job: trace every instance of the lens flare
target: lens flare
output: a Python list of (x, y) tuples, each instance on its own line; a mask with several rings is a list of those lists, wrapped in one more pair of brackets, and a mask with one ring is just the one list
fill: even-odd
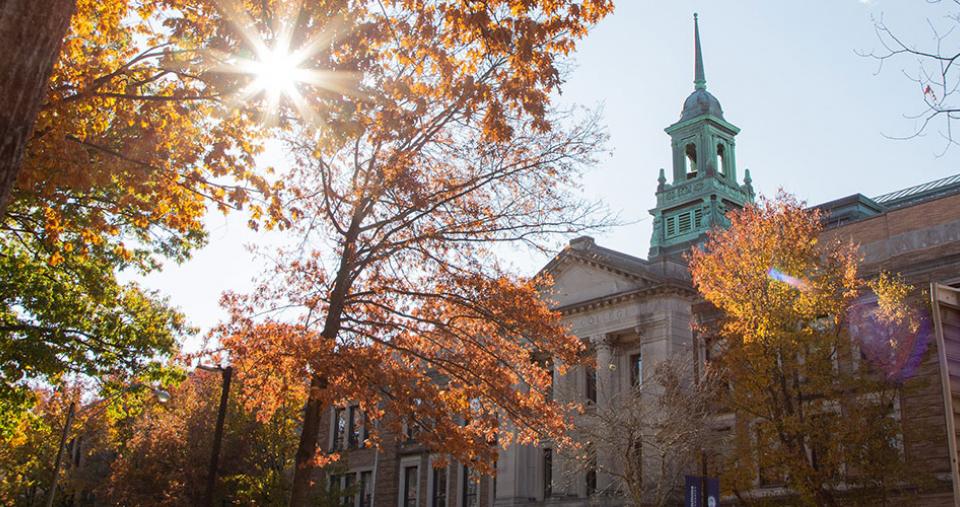
[(861, 359), (866, 361), (874, 368), (884, 373), (889, 381), (904, 382), (915, 374), (929, 343), (931, 332), (930, 320), (920, 309), (914, 309), (913, 318), (897, 320), (884, 317), (876, 302), (862, 302), (852, 305), (847, 312), (850, 336), (859, 347)]
[(770, 268), (766, 274), (773, 279), (785, 283), (799, 290), (805, 290), (808, 286), (807, 282), (795, 277), (786, 274), (775, 268)]
[(242, 4), (236, 0), (221, 0), (216, 3), (224, 16), (241, 35), (248, 49), (252, 50), (253, 56), (249, 58), (238, 55), (208, 52), (219, 63), (213, 69), (218, 72), (246, 75), (251, 78), (248, 84), (231, 96), (229, 100), (239, 107), (248, 105), (250, 100), (262, 98), (262, 110), (268, 124), (274, 122), (280, 111), (281, 101), (289, 101), (303, 119), (313, 122), (317, 119), (303, 92), (307, 86), (344, 95), (359, 96), (359, 79), (356, 73), (313, 69), (311, 59), (334, 41), (334, 33), (341, 32), (338, 21), (330, 20), (325, 28), (295, 49), (291, 47), (293, 36), (293, 26), (300, 13), (299, 2), (285, 2), (286, 10), (276, 17), (276, 22), (272, 32), (274, 36), (269, 40), (262, 36), (257, 25), (244, 10)]

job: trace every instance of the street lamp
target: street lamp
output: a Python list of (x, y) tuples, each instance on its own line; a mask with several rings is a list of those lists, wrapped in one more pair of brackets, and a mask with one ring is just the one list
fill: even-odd
[(223, 429), (227, 406), (229, 391), (233, 368), (230, 365), (225, 367), (204, 365), (200, 364), (197, 369), (214, 372), (220, 372), (222, 375), (222, 383), (221, 396), (215, 431), (204, 499), (204, 505), (208, 507), (212, 507), (218, 469), (218, 465), (223, 433)]
[[(56, 491), (66, 443), (76, 410), (77, 401), (71, 401), (69, 406), (68, 411), (62, 432), (54, 465), (53, 474), (47, 499), (46, 506), (52, 507), (54, 503)], [(148, 387), (160, 403), (167, 403), (171, 397), (170, 393), (164, 390), (137, 383), (128, 386), (121, 390), (118, 395), (140, 387)], [(112, 398), (104, 398), (91, 405), (90, 408), (103, 404)]]

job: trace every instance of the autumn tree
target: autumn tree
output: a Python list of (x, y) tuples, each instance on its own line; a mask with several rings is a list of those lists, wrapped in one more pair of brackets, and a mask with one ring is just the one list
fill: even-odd
[[(112, 445), (116, 454), (107, 477), (103, 477), (94, 492), (99, 499), (117, 505), (202, 505), (212, 443), (212, 429), (217, 417), (221, 381), (218, 374), (195, 370), (180, 384), (170, 390), (170, 401), (165, 404), (155, 404), (130, 416), (115, 417), (112, 423), (116, 437)], [(290, 486), (293, 459), (297, 443), (298, 416), (303, 406), (299, 397), (279, 397), (276, 409), (266, 416), (244, 410), (246, 392), (254, 392), (240, 384), (235, 386), (228, 407), (215, 503), (229, 501), (249, 505), (285, 505)]]
[(857, 246), (839, 241), (821, 242), (821, 213), (804, 209), (798, 201), (782, 193), (774, 200), (766, 200), (729, 215), (731, 228), (711, 232), (705, 245), (692, 251), (690, 262), (694, 283), (704, 298), (720, 312), (713, 330), (717, 339), (715, 361), (723, 370), (730, 385), (723, 402), (738, 417), (734, 448), (723, 464), (723, 481), (745, 502), (759, 475), (760, 484), (786, 484), (805, 505), (883, 505), (908, 479), (920, 480), (907, 472), (902, 447), (904, 430), (898, 420), (898, 400), (903, 390), (907, 360), (920, 330), (921, 318), (907, 303), (910, 288), (888, 274), (869, 281), (859, 278)]
[[(510, 442), (497, 428), (508, 421), (521, 442), (561, 433), (565, 421), (562, 410), (543, 395), (549, 376), (529, 358), (535, 350), (574, 364), (581, 346), (539, 296), (546, 280), (517, 276), (497, 259), (512, 244), (546, 248), (553, 233), (572, 233), (599, 225), (592, 206), (578, 201), (573, 191), (577, 174), (599, 154), (604, 139), (592, 115), (558, 112), (549, 105), (560, 84), (559, 61), (612, 8), (607, 0), (507, 2), (397, 2), (316, 2), (304, 5), (290, 27), (294, 40), (312, 41), (331, 16), (345, 28), (341, 37), (325, 40), (321, 53), (334, 62), (326, 67), (353, 68), (362, 75), (354, 94), (301, 94), (296, 98), (311, 117), (287, 142), (296, 163), (285, 179), (288, 207), (298, 210), (290, 227), (300, 235), (294, 245), (275, 256), (281, 260), (256, 293), (225, 298), (233, 318), (219, 334), (239, 374), (258, 379), (266, 405), (273, 373), (283, 367), (299, 372), (310, 384), (293, 486), (292, 505), (303, 505), (318, 457), (317, 435), (324, 409), (353, 400), (376, 421), (389, 412), (423, 428), (418, 437), (425, 445), (489, 472), (496, 452), (490, 441)], [(385, 423), (398, 433), (404, 420)]]
[[(691, 353), (688, 358), (676, 355), (659, 362), (653, 373), (638, 385), (615, 393), (602, 403), (588, 408), (576, 420), (570, 434), (578, 445), (566, 451), (571, 466), (567, 468), (571, 478), (580, 478), (582, 473), (590, 472), (607, 475), (613, 480), (597, 492), (604, 495), (625, 495), (630, 505), (673, 505), (681, 493), (683, 477), (695, 470), (702, 450), (716, 448), (721, 440), (712, 429), (712, 420), (717, 414), (715, 400), (720, 391), (722, 378), (714, 368), (698, 373)], [(613, 391), (608, 387), (598, 385), (598, 391)], [(607, 458), (597, 459), (601, 453)]]

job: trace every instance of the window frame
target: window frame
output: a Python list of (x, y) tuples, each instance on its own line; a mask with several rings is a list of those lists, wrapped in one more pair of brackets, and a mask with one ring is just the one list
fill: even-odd
[[(400, 465), (399, 489), (398, 494), (398, 507), (417, 507), (419, 503), (420, 461), (419, 456), (408, 459), (401, 460)], [(414, 488), (413, 501), (412, 505), (408, 505), (408, 480), (407, 471), (410, 469), (415, 469), (414, 477)]]
[[(461, 465), (460, 495), (460, 507), (480, 507), (481, 495), (481, 489), (480, 480), (478, 479), (474, 481), (470, 479), (470, 468), (466, 465)], [(473, 505), (469, 504), (468, 498), (473, 498), (476, 503)], [(469, 492), (471, 485), (477, 487), (473, 493)]]

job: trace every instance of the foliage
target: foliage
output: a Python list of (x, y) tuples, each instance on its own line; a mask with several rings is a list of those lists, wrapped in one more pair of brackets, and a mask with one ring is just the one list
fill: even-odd
[(45, 485), (49, 483), (60, 434), (66, 417), (67, 409), (70, 400), (59, 392), (42, 391), (27, 393), (29, 408), (35, 409), (7, 412), (15, 417), (13, 429), (0, 436), (0, 503), (7, 505), (34, 505), (44, 498)]
[[(182, 314), (169, 308), (154, 294), (143, 290), (134, 284), (119, 285), (108, 262), (92, 257), (72, 257), (55, 266), (36, 257), (15, 242), (0, 242), (0, 366), (0, 399), (4, 400), (0, 419), (17, 418), (15, 414), (28, 406), (23, 404), (30, 396), (28, 382), (39, 380), (55, 382), (66, 372), (100, 379), (105, 382), (129, 382), (133, 378), (159, 375), (164, 370), (162, 359), (155, 354), (173, 350), (177, 339), (187, 330)], [(0, 435), (12, 430), (6, 425), (0, 425)]]
[[(787, 484), (805, 505), (859, 504), (872, 505), (885, 502), (907, 476), (901, 446), (904, 429), (897, 418), (897, 405), (903, 389), (898, 371), (888, 370), (889, 362), (878, 360), (912, 351), (920, 317), (905, 298), (911, 288), (888, 274), (868, 283), (856, 275), (859, 261), (855, 245), (837, 242), (820, 243), (821, 215), (805, 209), (793, 198), (782, 193), (774, 200), (767, 200), (730, 215), (731, 228), (711, 232), (707, 244), (693, 251), (690, 262), (694, 282), (704, 298), (720, 311), (716, 324), (718, 363), (725, 371), (731, 386), (723, 401), (737, 415), (736, 448), (726, 457), (724, 483), (740, 496), (753, 488), (759, 471), (761, 485)], [(879, 346), (885, 354), (870, 351)], [(874, 296), (880, 304), (868, 302)]]
[[(128, 435), (113, 442), (118, 455), (112, 463), (109, 478), (96, 489), (97, 495), (112, 504), (135, 505), (195, 505), (201, 503), (206, 481), (212, 445), (213, 428), (216, 421), (221, 387), (220, 374), (197, 371), (171, 391), (171, 401), (165, 405), (152, 404), (128, 421), (131, 426)], [(297, 434), (297, 413), (302, 404), (292, 399), (277, 409), (269, 419), (258, 422), (256, 414), (243, 410), (244, 398), (235, 390), (228, 405), (220, 465), (218, 497), (253, 505), (283, 505), (288, 494), (293, 455)]]

